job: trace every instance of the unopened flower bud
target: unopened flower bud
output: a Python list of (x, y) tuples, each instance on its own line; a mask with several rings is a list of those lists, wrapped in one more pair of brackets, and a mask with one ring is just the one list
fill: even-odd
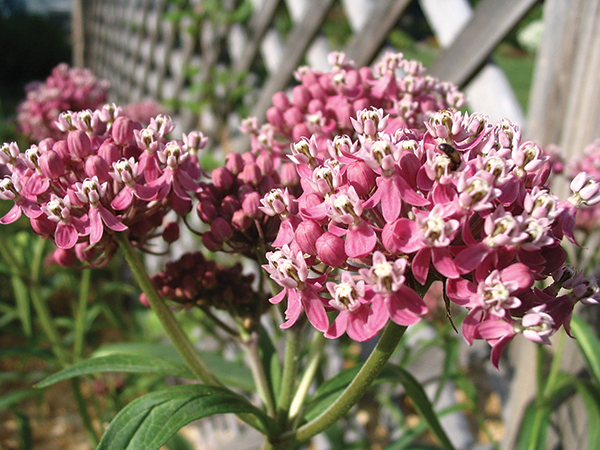
[(66, 249), (62, 248), (58, 248), (53, 252), (52, 256), (55, 262), (63, 267), (72, 267), (76, 260), (76, 255), (72, 248)]
[(284, 115), (283, 115), (282, 111), (275, 107), (272, 107), (267, 110), (266, 115), (267, 121), (272, 125), (277, 128), (283, 128), (285, 123)]
[(118, 116), (115, 120), (112, 127), (111, 132), (114, 142), (118, 145), (123, 145), (131, 143), (135, 138), (134, 133), (134, 129), (136, 129), (136, 124), (135, 122), (128, 118), (123, 116)]
[(243, 210), (238, 210), (232, 215), (231, 223), (232, 227), (239, 231), (243, 232), (250, 228), (253, 223), (252, 219), (245, 214)]
[(376, 176), (372, 169), (363, 161), (356, 161), (347, 166), (346, 174), (349, 185), (353, 186), (357, 194), (362, 197), (370, 194), (370, 193), (376, 185)]
[(44, 176), (52, 180), (55, 180), (64, 175), (65, 171), (65, 165), (62, 159), (56, 152), (52, 150), (48, 150), (41, 155), (39, 159), (39, 165), (42, 172)]
[(233, 176), (230, 171), (226, 168), (222, 167), (217, 167), (219, 168), (214, 169), (211, 175), (212, 180), (214, 185), (219, 189), (224, 191), (228, 191), (232, 185), (234, 180)]
[(315, 244), (318, 258), (325, 264), (334, 267), (341, 267), (346, 262), (347, 258), (345, 250), (345, 244), (343, 239), (329, 232), (325, 232), (317, 239)]
[(174, 242), (178, 240), (180, 236), (180, 229), (179, 225), (175, 222), (168, 222), (165, 226), (162, 236), (165, 242), (169, 243), (169, 244)]
[(207, 232), (203, 233), (201, 239), (204, 246), (208, 251), (215, 252), (221, 250), (222, 246), (222, 242), (216, 240), (212, 234), (213, 233), (207, 231)]
[(292, 136), (294, 141), (299, 141), (303, 138), (307, 138), (311, 136), (310, 130), (308, 128), (306, 124), (302, 123), (297, 123), (293, 128), (292, 132)]
[(292, 101), (294, 105), (300, 108), (305, 108), (308, 104), (312, 98), (311, 94), (308, 88), (302, 85), (294, 87), (292, 95)]
[(242, 209), (245, 215), (246, 215), (250, 218), (254, 218), (258, 217), (260, 213), (259, 211), (259, 207), (261, 203), (260, 201), (261, 197), (259, 193), (254, 191), (244, 196), (242, 203)]
[(270, 174), (273, 172), (274, 168), (273, 159), (269, 154), (265, 153), (261, 153), (256, 159), (256, 163), (260, 169), (263, 175)]
[(295, 241), (302, 252), (313, 256), (317, 255), (316, 240), (323, 234), (323, 230), (319, 224), (312, 220), (305, 220), (299, 224), (295, 232)]
[(111, 178), (109, 174), (110, 168), (107, 162), (103, 158), (98, 155), (92, 155), (86, 159), (84, 168), (86, 175), (90, 178), (96, 176), (101, 184), (107, 181)]
[(87, 157), (91, 152), (91, 144), (89, 136), (84, 131), (78, 130), (70, 131), (67, 137), (67, 143), (68, 149), (71, 155), (75, 159), (83, 159)]
[(299, 108), (294, 106), (288, 109), (284, 114), (284, 118), (287, 126), (292, 127), (295, 125), (304, 121), (304, 115)]
[(222, 201), (219, 210), (220, 215), (226, 218), (230, 218), (233, 216), (234, 212), (241, 208), (241, 203), (236, 197), (232, 195), (227, 195)]
[(201, 220), (206, 223), (211, 223), (218, 214), (217, 209), (213, 203), (207, 200), (203, 200), (197, 205), (197, 209), (198, 215)]
[(260, 169), (258, 165), (254, 163), (246, 164), (242, 172), (238, 175), (238, 179), (242, 182), (256, 186), (259, 184), (262, 178), (262, 174)]
[(278, 91), (280, 92), (275, 93), (272, 98), (273, 105), (280, 110), (283, 111), (287, 110), (290, 106), (290, 102), (287, 96), (283, 91)]
[(300, 183), (300, 178), (297, 172), (296, 165), (290, 162), (291, 163), (286, 163), (282, 164), (280, 172), (281, 184), (285, 187), (289, 187), (296, 186)]
[(231, 152), (226, 155), (225, 169), (226, 167), (235, 177), (243, 170), (244, 166), (243, 162), (242, 157), (239, 153), (235, 152)]

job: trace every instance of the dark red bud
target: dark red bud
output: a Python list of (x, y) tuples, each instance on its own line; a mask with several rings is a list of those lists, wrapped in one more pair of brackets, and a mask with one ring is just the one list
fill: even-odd
[(180, 229), (179, 225), (175, 222), (168, 222), (165, 226), (162, 236), (166, 243), (172, 243), (178, 240), (180, 236)]

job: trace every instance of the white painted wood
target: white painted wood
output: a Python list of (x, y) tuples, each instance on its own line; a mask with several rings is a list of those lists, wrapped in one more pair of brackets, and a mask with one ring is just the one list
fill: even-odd
[[(486, 114), (494, 121), (506, 118), (524, 125), (525, 117), (505, 74), (497, 67), (492, 64), (487, 64), (485, 68), (474, 78), (466, 89), (467, 97), (472, 110)], [(443, 47), (448, 47), (456, 38), (474, 14), (466, 0), (420, 0), (421, 7), (436, 37)]]
[(362, 30), (368, 22), (369, 14), (374, 6), (376, 0), (342, 0), (343, 6), (352, 30), (355, 32)]
[(265, 35), (261, 47), (261, 54), (269, 71), (272, 72), (276, 71), (279, 64), (283, 60), (284, 46), (281, 37), (277, 31), (270, 29)]

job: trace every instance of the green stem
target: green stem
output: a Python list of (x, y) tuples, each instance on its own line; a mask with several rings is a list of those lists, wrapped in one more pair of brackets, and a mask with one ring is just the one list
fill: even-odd
[(99, 438), (98, 434), (93, 426), (90, 415), (89, 415), (86, 402), (81, 391), (81, 388), (79, 384), (79, 380), (76, 378), (72, 378), (70, 381), (72, 390), (76, 401), (81, 419), (85, 429), (86, 429), (88, 436), (94, 447), (96, 447), (99, 443)]
[(290, 422), (294, 422), (299, 415), (308, 394), (309, 389), (317, 372), (323, 353), (325, 346), (326, 340), (320, 332), (316, 332), (310, 347), (305, 370), (299, 383), (295, 394), (290, 405), (288, 417)]
[(406, 327), (390, 322), (386, 327), (377, 345), (355, 378), (335, 402), (319, 416), (296, 430), (289, 431), (277, 437), (272, 441), (277, 448), (290, 448), (294, 445), (303, 442), (324, 431), (334, 424), (351, 409), (365, 393), (384, 367), (404, 334)]
[(547, 379), (544, 395), (544, 397), (550, 396), (554, 390), (556, 386), (560, 372), (560, 367), (564, 348), (565, 338), (565, 333), (559, 333), (556, 344), (550, 368)]
[(283, 430), (288, 422), (288, 414), (292, 400), (297, 377), (298, 363), (303, 326), (297, 324), (287, 331), (286, 342), (282, 380), (281, 387), (277, 403), (277, 421)]
[(89, 300), (89, 290), (91, 274), (91, 269), (84, 269), (82, 274), (79, 292), (78, 302), (75, 319), (75, 327), (74, 355), (76, 358), (82, 356), (85, 331), (85, 326), (88, 298)]
[(258, 338), (257, 333), (253, 333), (244, 343), (248, 351), (251, 371), (257, 388), (258, 393), (262, 401), (266, 408), (267, 414), (274, 417), (276, 409), (273, 393), (262, 363), (258, 347)]
[(197, 352), (177, 321), (162, 297), (157, 292), (141, 261), (137, 255), (135, 250), (124, 233), (115, 233), (114, 236), (120, 248), (123, 252), (126, 260), (133, 273), (140, 288), (145, 295), (152, 309), (158, 318), (165, 331), (186, 363), (199, 380), (206, 384), (213, 385), (222, 385), (212, 373), (207, 365)]
[(45, 240), (40, 238), (35, 249), (31, 269), (31, 275), (30, 292), (31, 300), (41, 327), (44, 333), (48, 339), (57, 358), (62, 367), (68, 365), (70, 358), (67, 352), (62, 345), (61, 339), (46, 303), (41, 296), (39, 288), (39, 279), (42, 261), (43, 251)]

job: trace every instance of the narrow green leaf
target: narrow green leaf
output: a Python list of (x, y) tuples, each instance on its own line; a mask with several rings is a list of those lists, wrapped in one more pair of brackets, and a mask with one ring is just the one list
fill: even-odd
[(515, 450), (545, 450), (545, 445), (548, 425), (552, 408), (548, 406), (544, 407), (537, 406), (532, 402), (527, 408), (524, 414), (518, 441)]
[[(399, 382), (403, 385), (406, 392), (413, 402), (424, 420), (443, 446), (447, 449), (452, 449), (454, 448), (440, 424), (432, 405), (425, 392), (418, 381), (404, 369), (395, 365), (387, 364), (373, 384), (375, 384), (386, 381), (395, 382)], [(361, 367), (352, 367), (341, 372), (336, 376), (324, 383), (317, 391), (313, 400), (309, 405), (305, 418), (311, 420), (323, 412), (341, 393), (357, 374)]]
[[(250, 392), (256, 391), (251, 372), (245, 365), (224, 359), (221, 354), (214, 352), (209, 352), (199, 351), (200, 355), (215, 374), (224, 384)], [(121, 343), (103, 346), (94, 352), (93, 356), (105, 356), (113, 354), (133, 354), (146, 357), (151, 357), (163, 359), (167, 359), (180, 365), (184, 365), (184, 361), (174, 347), (170, 345), (147, 343)]]
[(590, 370), (597, 383), (600, 384), (600, 341), (596, 336), (591, 328), (584, 320), (574, 315), (571, 322), (571, 331), (587, 361)]
[(19, 438), (19, 450), (31, 450), (33, 447), (33, 435), (30, 420), (28, 415), (23, 412), (18, 408), (13, 408), (13, 414), (15, 415), (17, 427)]
[(581, 380), (577, 380), (576, 385), (576, 389), (583, 399), (587, 412), (588, 444), (587, 448), (589, 449), (600, 448), (600, 389), (592, 383)]
[(26, 399), (40, 395), (41, 391), (37, 389), (31, 388), (26, 388), (24, 389), (19, 389), (11, 391), (1, 396), (0, 397), (0, 411), (4, 410), (13, 406)]
[(410, 397), (413, 403), (420, 414), (427, 423), (430, 429), (434, 434), (445, 449), (455, 449), (439, 422), (437, 415), (422, 386), (408, 371), (398, 366), (391, 366), (396, 372), (400, 382), (404, 387), (408, 396)]
[(282, 375), (281, 362), (279, 358), (279, 354), (276, 349), (270, 337), (269, 333), (262, 329), (259, 335), (258, 345), (263, 366), (265, 368), (266, 374), (270, 382), (272, 390), (272, 395), (275, 396), (274, 392), (279, 392), (281, 387), (281, 379)]
[(276, 425), (273, 420), (242, 397), (230, 391), (217, 387), (197, 384), (173, 386), (167, 389), (151, 393), (137, 399), (126, 406), (113, 420), (104, 434), (97, 450), (152, 450), (157, 449), (165, 443), (171, 436), (188, 423), (209, 416), (217, 414), (236, 413), (254, 414), (264, 427), (266, 432), (272, 431)]
[(123, 372), (154, 373), (177, 376), (189, 379), (195, 379), (193, 373), (184, 365), (167, 360), (159, 358), (129, 354), (114, 354), (105, 356), (98, 357), (79, 362), (48, 377), (36, 385), (36, 387), (45, 387), (60, 381), (78, 376), (101, 372)]
[(29, 337), (32, 333), (31, 304), (27, 292), (27, 287), (20, 275), (14, 274), (11, 279), (17, 311), (25, 336)]

